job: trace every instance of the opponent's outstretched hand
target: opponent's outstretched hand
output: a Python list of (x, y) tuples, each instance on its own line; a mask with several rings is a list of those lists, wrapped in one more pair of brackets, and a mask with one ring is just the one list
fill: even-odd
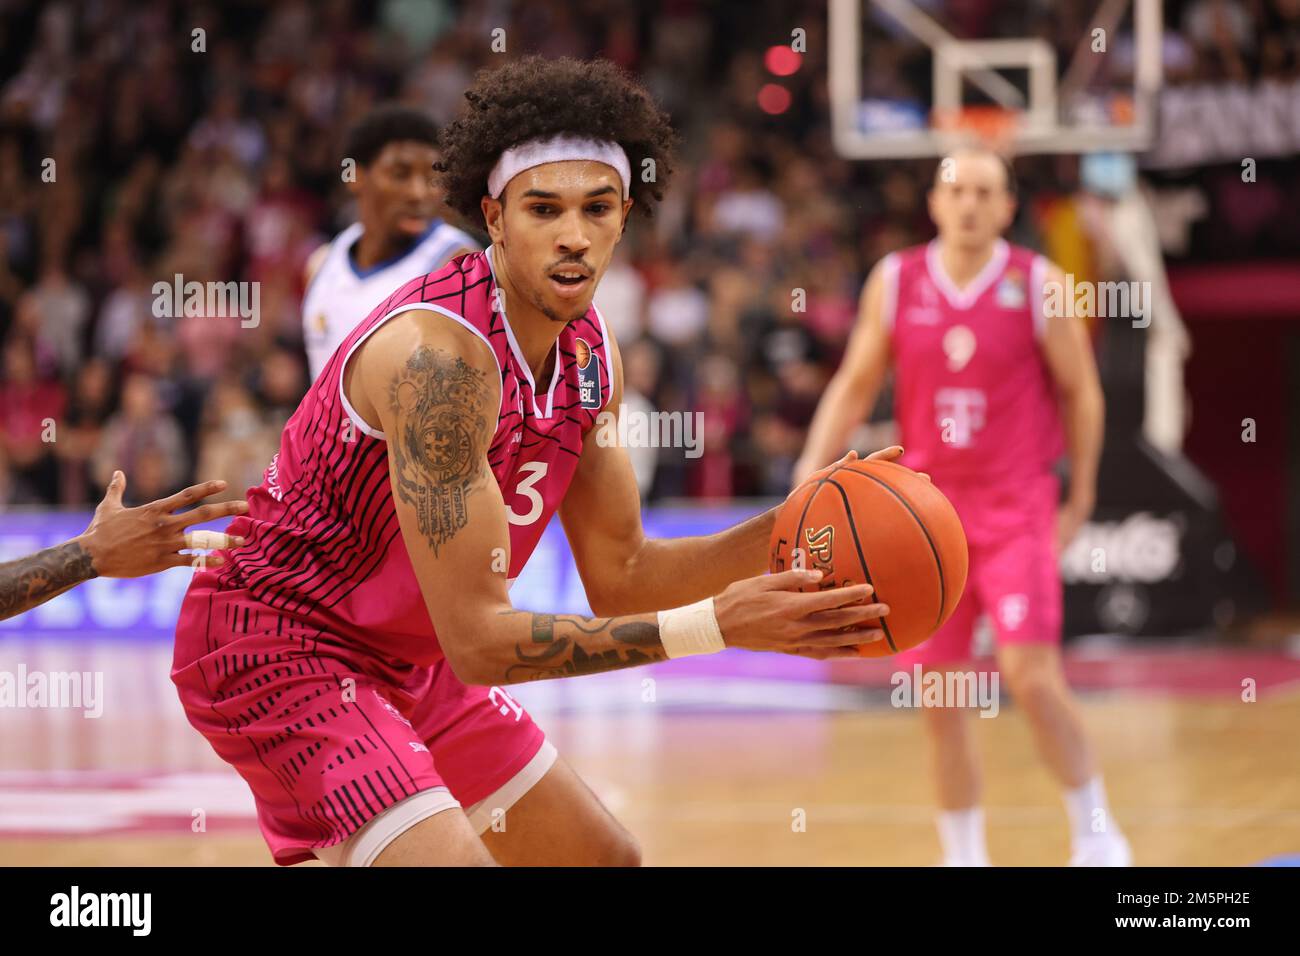
[[(90, 558), (95, 574), (106, 577), (140, 577), (172, 567), (191, 565), (194, 556), (178, 553), (184, 548), (215, 549), (243, 546), (244, 538), (211, 532), (185, 533), (188, 526), (247, 513), (248, 505), (244, 500), (209, 503), (178, 514), (173, 512), (226, 490), (227, 481), (212, 480), (189, 487), (171, 496), (134, 508), (125, 507), (121, 501), (127, 480), (121, 471), (116, 471), (86, 531), (77, 539)], [(224, 560), (219, 554), (204, 558), (205, 567), (220, 566)]]

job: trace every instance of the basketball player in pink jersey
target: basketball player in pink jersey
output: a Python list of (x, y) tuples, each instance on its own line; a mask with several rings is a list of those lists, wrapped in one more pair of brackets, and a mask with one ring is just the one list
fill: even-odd
[[(671, 173), (672, 128), (645, 91), (608, 62), (533, 57), (478, 75), (464, 116), (443, 131), (441, 174), (451, 207), (484, 225), (493, 244), (401, 286), (357, 325), (331, 357), (289, 423), (262, 485), (248, 491), (249, 512), (228, 530), (248, 542), (229, 551), (224, 568), (195, 575), (178, 622), (173, 676), (188, 719), (251, 786), (263, 835), (281, 865), (317, 858), (340, 865), (529, 864), (636, 864), (638, 846), (562, 759), (503, 684), (595, 673), (733, 646), (825, 657), (854, 655), (852, 646), (882, 636), (870, 621), (888, 608), (869, 601), (870, 586), (799, 594), (817, 572), (763, 575), (773, 511), (706, 538), (646, 540), (627, 450), (597, 442), (596, 415), (619, 407), (623, 383), (618, 347), (591, 299), (635, 203), (648, 210)], [(558, 510), (596, 617), (516, 609), (508, 588)]]
[[(1080, 319), (1046, 314), (1044, 284), (1063, 281), (1061, 271), (1043, 257), (1000, 238), (1015, 216), (1015, 188), (1009, 163), (988, 150), (967, 149), (942, 161), (928, 200), (938, 239), (888, 255), (874, 268), (863, 291), (860, 319), (845, 358), (821, 399), (795, 481), (833, 459), (874, 405), (888, 366), (893, 365), (904, 464), (927, 473), (952, 502), (963, 522), (971, 553), (967, 591), (951, 618), (929, 641), (898, 657), (900, 667), (947, 671), (969, 660), (975, 617), (987, 611), (995, 627), (999, 668), (1029, 720), (1041, 756), (1065, 791), (1075, 865), (1128, 865), (1130, 848), (1110, 815), (1101, 778), (1064, 676), (1060, 652), (1062, 600), (1058, 555), (1093, 509), (1103, 429), (1103, 399), (1088, 335)], [(988, 865), (977, 760), (966, 714), (950, 706), (923, 710), (934, 754), (940, 807), (939, 830), (945, 861), (953, 865)], [(1052, 464), (1068, 446), (1071, 484), (1063, 506)]]

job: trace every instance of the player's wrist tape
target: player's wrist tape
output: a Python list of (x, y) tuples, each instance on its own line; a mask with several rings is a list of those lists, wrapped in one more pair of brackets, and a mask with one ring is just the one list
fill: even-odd
[(185, 547), (190, 549), (207, 550), (214, 550), (225, 549), (229, 547), (229, 538), (225, 533), (202, 530), (198, 530), (185, 533)]
[(726, 647), (716, 616), (713, 597), (704, 600), (681, 607), (658, 612), (659, 636), (668, 658), (717, 653)]

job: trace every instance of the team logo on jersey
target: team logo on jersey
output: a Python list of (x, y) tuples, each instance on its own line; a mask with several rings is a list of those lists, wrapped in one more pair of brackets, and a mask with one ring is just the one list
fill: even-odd
[(600, 367), (599, 358), (589, 344), (583, 338), (576, 338), (575, 343), (575, 356), (578, 375), (580, 406), (587, 409), (599, 409), (601, 404)]
[(997, 286), (995, 298), (997, 305), (1002, 308), (1009, 309), (1024, 308), (1026, 301), (1026, 285), (1024, 276), (1018, 269), (1012, 269), (1007, 271)]
[(911, 324), (930, 325), (936, 324), (941, 320), (942, 316), (939, 306), (937, 291), (928, 280), (920, 279), (917, 289), (918, 303), (910, 306), (906, 311), (905, 317)]

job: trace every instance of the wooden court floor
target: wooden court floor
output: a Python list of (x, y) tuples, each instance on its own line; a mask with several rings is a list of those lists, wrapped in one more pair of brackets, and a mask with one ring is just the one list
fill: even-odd
[[(938, 861), (926, 753), (918, 714), (888, 707), (855, 712), (797, 713), (567, 712), (538, 717), (562, 753), (641, 842), (646, 865), (929, 865)], [(1115, 817), (1131, 839), (1137, 865), (1250, 865), (1274, 856), (1300, 854), (1300, 695), (1293, 685), (1274, 689), (1249, 704), (1229, 696), (1154, 695), (1130, 690), (1084, 695), (1080, 706), (1103, 765)], [(985, 769), (990, 852), (995, 865), (1061, 865), (1067, 857), (1066, 820), (1055, 787), (1037, 760), (1024, 717), (1010, 705), (994, 719), (975, 718)], [(250, 822), (194, 834), (184, 819), (123, 833), (23, 836), (3, 827), (3, 815), (23, 806), (12, 790), (0, 809), (0, 865), (270, 865), (269, 854)], [(182, 770), (222, 773), (222, 765), (182, 740), (170, 745)], [(0, 753), (0, 771), (31, 771), (40, 761), (30, 747)], [(141, 761), (124, 748), (114, 766), (121, 770)], [(125, 726), (96, 732), (139, 733), (142, 729)]]

